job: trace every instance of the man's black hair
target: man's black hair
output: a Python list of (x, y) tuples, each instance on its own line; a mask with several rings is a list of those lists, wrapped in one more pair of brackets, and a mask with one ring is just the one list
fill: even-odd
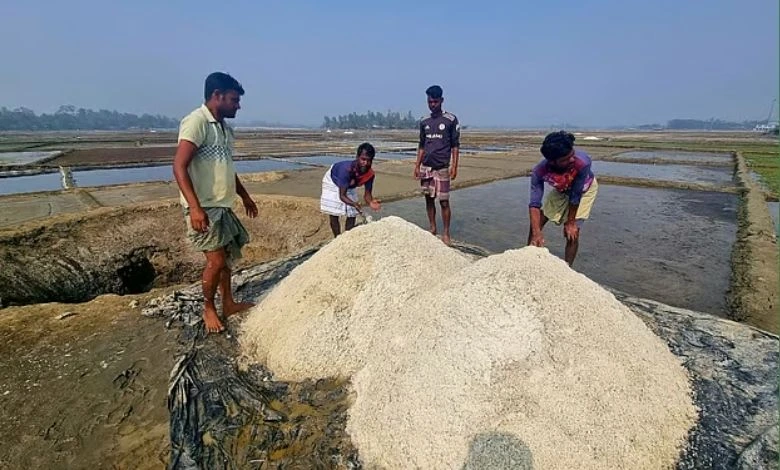
[(545, 159), (550, 160), (556, 160), (569, 154), (572, 150), (575, 139), (575, 135), (562, 130), (561, 131), (553, 132), (546, 136), (540, 149)]
[(357, 151), (357, 157), (360, 157), (361, 154), (365, 152), (369, 158), (373, 160), (375, 156), (375, 149), (373, 145), (367, 142), (358, 146)]
[(443, 95), (443, 91), (441, 87), (437, 85), (433, 85), (426, 89), (426, 95), (431, 98), (436, 99), (441, 99)]
[(209, 100), (215, 91), (226, 92), (230, 90), (236, 91), (240, 95), (244, 95), (244, 89), (238, 81), (228, 74), (220, 72), (214, 72), (207, 76), (205, 81), (204, 94), (205, 101)]

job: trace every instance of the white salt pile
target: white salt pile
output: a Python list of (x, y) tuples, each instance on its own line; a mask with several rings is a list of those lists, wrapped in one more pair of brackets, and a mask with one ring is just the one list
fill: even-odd
[[(474, 262), (444, 245), (432, 235), (398, 218), (390, 217), (352, 230), (334, 240), (285, 278), (248, 316), (241, 339), (247, 357), (265, 364), (283, 381), (336, 376), (350, 377), (356, 398), (350, 409), (347, 428), (365, 466), (389, 468), (578, 468), (672, 468), (696, 416), (686, 372), (662, 341), (612, 295), (543, 249), (531, 248), (510, 251)], [(528, 461), (520, 466), (517, 455)]]

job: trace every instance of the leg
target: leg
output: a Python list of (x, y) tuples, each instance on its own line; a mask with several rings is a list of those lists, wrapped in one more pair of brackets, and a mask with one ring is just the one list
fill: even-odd
[[(541, 213), (541, 228), (543, 229), (546, 224), (549, 220), (544, 214), (543, 210)], [(528, 236), (527, 245), (530, 245), (532, 234), (532, 229), (529, 222), (529, 229)]]
[(337, 236), (340, 234), (341, 230), (339, 218), (338, 216), (330, 215), (329, 216), (329, 220), (331, 229), (335, 238)]
[(356, 219), (356, 217), (348, 217), (346, 218), (345, 227), (345, 231), (348, 231), (355, 227)]
[(430, 226), (429, 230), (433, 235), (437, 235), (436, 215), (435, 198), (425, 195), (426, 209)]
[(449, 200), (440, 200), (440, 205), (442, 210), (443, 228), (443, 235), (442, 239), (445, 244), (449, 246), (451, 243), (450, 232), (451, 210)]
[(223, 247), (217, 250), (204, 252), (206, 259), (206, 265), (202, 274), (202, 285), (204, 300), (204, 310), (203, 317), (207, 333), (215, 333), (223, 331), (224, 327), (217, 314), (216, 307), (214, 302), (218, 283), (220, 283), (222, 272), (226, 267), (226, 255)]
[(248, 309), (254, 306), (254, 304), (249, 302), (242, 302), (236, 303), (233, 297), (231, 283), (232, 270), (226, 265), (221, 272), (220, 283), (220, 292), (222, 301), (224, 317), (228, 317), (234, 314)]

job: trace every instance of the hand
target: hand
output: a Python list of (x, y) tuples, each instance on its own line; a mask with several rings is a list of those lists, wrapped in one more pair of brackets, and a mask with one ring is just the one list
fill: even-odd
[(198, 232), (207, 232), (209, 228), (209, 222), (208, 217), (204, 210), (200, 207), (190, 208), (190, 222), (192, 229)]
[(536, 234), (532, 234), (531, 239), (529, 245), (532, 246), (540, 247), (540, 248), (544, 247), (545, 241), (541, 232), (540, 232)]
[(246, 214), (249, 218), (253, 218), (257, 217), (258, 213), (258, 209), (255, 202), (248, 196), (242, 199)]
[(374, 211), (378, 211), (381, 209), (381, 205), (379, 201), (377, 200), (372, 200), (369, 204), (370, 208)]
[(572, 242), (578, 240), (579, 232), (579, 228), (576, 223), (577, 222), (571, 221), (573, 222), (564, 222), (564, 235), (567, 240)]
[(420, 166), (416, 165), (414, 168), (414, 170), (413, 175), (415, 179), (419, 179), (420, 177)]
[(362, 208), (360, 204), (356, 202), (354, 203), (354, 207), (358, 212), (358, 213), (362, 214)]
[(450, 174), (450, 178), (451, 180), (455, 180), (457, 176), (457, 168), (455, 167), (450, 167), (449, 174)]

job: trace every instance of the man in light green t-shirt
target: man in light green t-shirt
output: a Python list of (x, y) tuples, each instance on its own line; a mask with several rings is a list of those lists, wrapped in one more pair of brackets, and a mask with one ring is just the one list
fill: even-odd
[(233, 203), (237, 195), (241, 197), (247, 215), (252, 219), (258, 215), (257, 206), (239, 180), (233, 165), (232, 154), (234, 136), (231, 128), (224, 122), (224, 118), (234, 118), (240, 106), (240, 97), (245, 93), (242, 87), (232, 76), (216, 71), (207, 77), (205, 83), (205, 104), (192, 112), (181, 121), (177, 149), (173, 165), (174, 175), (180, 190), (180, 200), (183, 207), (188, 228), (188, 236), (195, 248), (205, 253), (206, 263), (202, 276), (204, 300), (204, 321), (207, 332), (219, 332), (225, 329), (216, 311), (215, 300), (216, 291), (219, 286), (225, 318), (249, 308), (254, 304), (234, 301), (231, 286), (231, 267), (234, 260), (241, 257), (241, 247), (249, 242), (249, 235), (232, 210)]

